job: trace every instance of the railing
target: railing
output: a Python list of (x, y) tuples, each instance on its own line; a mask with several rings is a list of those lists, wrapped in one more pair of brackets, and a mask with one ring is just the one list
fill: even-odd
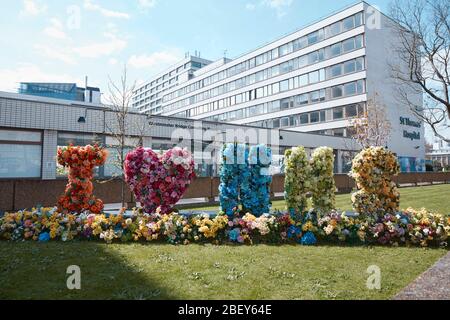
[[(0, 211), (10, 211), (33, 207), (37, 205), (48, 206), (54, 206), (58, 198), (64, 191), (67, 180), (0, 180)], [(184, 196), (184, 199), (204, 199), (204, 204), (215, 204), (218, 195), (219, 178), (215, 177), (198, 177), (191, 185)], [(400, 186), (416, 186), (429, 184), (446, 183), (450, 183), (450, 172), (428, 172), (424, 173), (403, 173), (393, 179)], [(94, 182), (94, 194), (106, 203), (121, 203), (121, 180), (113, 180), (103, 183)], [(337, 174), (334, 176), (338, 193), (349, 193), (355, 186), (353, 179), (344, 174)], [(284, 175), (277, 175), (273, 177), (271, 188), (272, 198), (276, 199), (276, 194), (281, 194), (284, 190)], [(133, 204), (133, 196), (126, 185), (125, 202)], [(184, 203), (178, 207), (187, 207), (191, 205)], [(199, 206), (198, 201), (194, 206)]]

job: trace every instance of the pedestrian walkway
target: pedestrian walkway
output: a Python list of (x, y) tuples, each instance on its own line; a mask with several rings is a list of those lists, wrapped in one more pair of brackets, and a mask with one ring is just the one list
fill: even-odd
[(392, 299), (396, 300), (450, 300), (450, 251), (434, 265), (422, 274)]

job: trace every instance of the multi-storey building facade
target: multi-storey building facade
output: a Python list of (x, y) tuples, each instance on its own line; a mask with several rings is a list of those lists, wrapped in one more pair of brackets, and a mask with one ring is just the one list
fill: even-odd
[(175, 87), (180, 83), (186, 82), (192, 78), (195, 71), (200, 69), (211, 63), (211, 61), (195, 56), (189, 56), (183, 60), (169, 68), (169, 69), (157, 75), (137, 88), (134, 92), (133, 97), (133, 107), (137, 109), (140, 113), (159, 114), (162, 112), (162, 97), (165, 92)]
[[(162, 115), (260, 126), (346, 137), (352, 134), (350, 119), (363, 112), (367, 102), (376, 95), (386, 107), (385, 111), (393, 127), (388, 145), (398, 156), (414, 163), (419, 171), (423, 170), (425, 154), (423, 124), (417, 120), (406, 105), (402, 105), (395, 99), (397, 86), (390, 78), (390, 63), (401, 63), (394, 53), (393, 44), (396, 40), (392, 27), (395, 22), (365, 2), (360, 2), (291, 34), (233, 60), (220, 64), (185, 81), (164, 92), (162, 99)], [(422, 101), (421, 95), (411, 90), (410, 100)]]
[(450, 143), (440, 139), (436, 139), (436, 140), (433, 144), (433, 148), (426, 155), (427, 160), (430, 160), (432, 165), (437, 169), (450, 170)]

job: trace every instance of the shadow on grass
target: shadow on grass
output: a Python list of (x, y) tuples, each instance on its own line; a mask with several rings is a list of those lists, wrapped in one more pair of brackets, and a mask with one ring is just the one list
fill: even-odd
[[(127, 300), (156, 299), (177, 299), (173, 292), (161, 286), (161, 281), (154, 281), (151, 275), (145, 272), (143, 266), (127, 260), (116, 248), (125, 244), (112, 247), (105, 244), (90, 242), (74, 242), (66, 243), (56, 242), (44, 243), (28, 242), (24, 243), (0, 242), (0, 299), (123, 299)], [(65, 273), (69, 265), (76, 265), (80, 267), (81, 273), (81, 290), (68, 290), (67, 285), (67, 280), (70, 274)], [(145, 263), (152, 263), (151, 258)]]

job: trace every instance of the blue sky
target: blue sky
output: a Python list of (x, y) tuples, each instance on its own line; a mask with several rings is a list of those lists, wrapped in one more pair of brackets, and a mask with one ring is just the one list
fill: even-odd
[[(186, 52), (200, 51), (202, 57), (213, 60), (220, 58), (227, 49), (227, 57), (233, 58), (355, 2), (353, 0), (147, 0), (0, 0), (0, 45), (2, 49), (0, 63), (0, 91), (15, 91), (19, 81), (39, 81), (76, 82), (83, 86), (85, 75), (89, 76), (89, 84), (107, 90), (108, 77), (115, 79), (119, 78), (122, 64), (127, 63), (130, 80), (140, 82), (183, 58)], [(387, 13), (389, 0), (375, 0), (369, 2)]]

